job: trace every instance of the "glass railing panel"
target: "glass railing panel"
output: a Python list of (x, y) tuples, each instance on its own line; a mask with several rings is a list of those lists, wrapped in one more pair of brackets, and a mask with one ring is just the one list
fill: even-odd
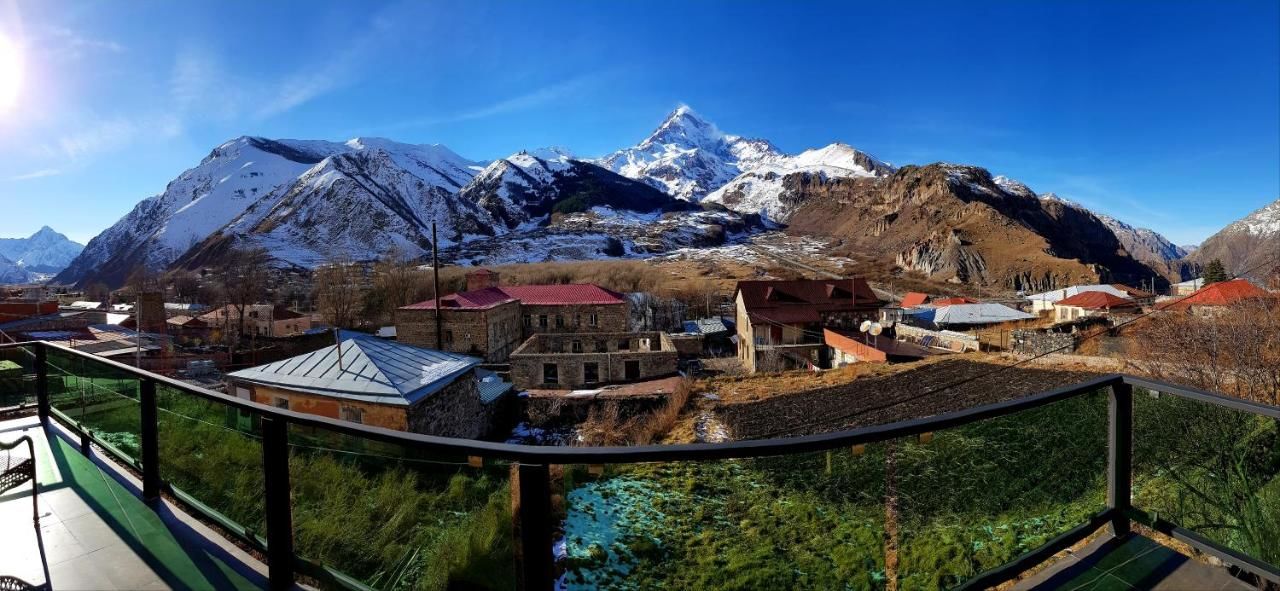
[(1134, 415), (1133, 505), (1149, 514), (1195, 532), (1228, 548), (1274, 565), (1280, 565), (1280, 430), (1276, 419), (1170, 395), (1134, 389)]
[(89, 358), (49, 348), (46, 353), (48, 365), (50, 402), (52, 407), (71, 419), (75, 424), (128, 459), (136, 460), (140, 452), (140, 426), (139, 379), (135, 374)]
[(822, 452), (753, 459), (625, 465), (553, 467), (553, 506), (561, 523), (555, 546), (561, 588), (572, 590), (605, 589), (885, 589), (884, 526), (885, 449), (881, 444)]
[(158, 448), (161, 479), (234, 524), (222, 523), (240, 534), (265, 538), (263, 456), (258, 422), (253, 415), (222, 403), (164, 385), (157, 385)]
[(8, 348), (0, 349), (0, 408), (9, 408), (25, 406), (34, 406), (37, 402), (35, 376), (35, 349), (30, 346)]
[(291, 479), (295, 552), (307, 561), (341, 572), (377, 589), (515, 589), (510, 482), (512, 466), (505, 462), (456, 454), (429, 453), (318, 428), (289, 425)]
[(1036, 408), (888, 444), (889, 486), (886, 510), (890, 524), (888, 562), (901, 590), (952, 589), (984, 572), (1005, 565), (1016, 558), (1085, 523), (1106, 508), (1108, 398), (1105, 391), (1079, 396)]

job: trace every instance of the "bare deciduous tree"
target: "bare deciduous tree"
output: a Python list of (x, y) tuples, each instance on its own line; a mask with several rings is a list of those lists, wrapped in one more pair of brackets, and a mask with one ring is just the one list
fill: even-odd
[(358, 264), (345, 257), (339, 256), (331, 259), (316, 269), (313, 275), (313, 296), (319, 311), (327, 324), (334, 327), (349, 328), (355, 327), (359, 322), (359, 313), (364, 300), (365, 284), (363, 273)]

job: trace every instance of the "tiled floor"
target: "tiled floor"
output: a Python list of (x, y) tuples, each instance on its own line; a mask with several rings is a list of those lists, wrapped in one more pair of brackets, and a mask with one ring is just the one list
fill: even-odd
[(1220, 568), (1216, 568), (1192, 559), (1142, 536), (1135, 535), (1122, 540), (1107, 537), (1101, 538), (1060, 560), (1049, 568), (1019, 583), (1013, 589), (1024, 591), (1073, 590), (1092, 591), (1162, 590), (1167, 591), (1247, 591), (1253, 588)]
[(83, 457), (76, 446), (57, 436), (48, 441), (34, 419), (0, 422), (0, 441), (9, 441), (27, 433), (36, 439), (40, 518), (39, 535), (33, 524), (29, 484), (0, 495), (0, 575), (15, 576), (34, 585), (50, 580), (54, 590), (161, 589), (255, 589), (265, 587), (265, 567), (166, 502), (154, 510), (138, 498), (136, 484), (112, 468)]

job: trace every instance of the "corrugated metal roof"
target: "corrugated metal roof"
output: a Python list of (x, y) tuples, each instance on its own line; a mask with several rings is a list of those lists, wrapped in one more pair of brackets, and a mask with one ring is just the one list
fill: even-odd
[(410, 405), (440, 390), (481, 362), (478, 358), (421, 348), (364, 335), (343, 332), (341, 343), (277, 362), (231, 373), (231, 377), (251, 382), (331, 396), (387, 404)]
[(1058, 301), (1056, 305), (1063, 306), (1072, 306), (1089, 309), (1109, 309), (1119, 307), (1133, 307), (1137, 304), (1131, 299), (1119, 297), (1109, 293), (1098, 291), (1087, 291)]
[(977, 324), (982, 324), (1031, 319), (1037, 317), (1000, 304), (992, 303), (978, 303), (974, 304), (956, 304), (934, 309), (926, 309), (924, 314), (933, 313), (929, 320), (938, 325)]
[(723, 318), (701, 318), (703, 319), (688, 320), (683, 322), (683, 329), (686, 333), (715, 334), (731, 331)]
[(497, 374), (491, 371), (482, 369), (476, 369), (477, 385), (481, 402), (487, 404), (495, 401), (508, 392), (512, 390), (514, 384), (502, 380)]
[(1095, 285), (1086, 285), (1072, 286), (1065, 288), (1031, 295), (1026, 298), (1034, 301), (1039, 300), (1049, 302), (1056, 302), (1069, 297), (1074, 296), (1080, 293), (1093, 291), (1109, 293), (1115, 296), (1128, 299), (1130, 295), (1110, 284), (1097, 284)]

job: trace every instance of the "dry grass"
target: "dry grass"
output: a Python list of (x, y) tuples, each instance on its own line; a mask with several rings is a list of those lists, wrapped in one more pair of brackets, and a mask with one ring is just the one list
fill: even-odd
[[(694, 394), (711, 393), (720, 398), (721, 403), (728, 404), (755, 402), (768, 399), (774, 396), (848, 384), (860, 378), (886, 376), (907, 371), (949, 359), (955, 359), (962, 356), (939, 355), (916, 362), (897, 364), (882, 364), (862, 363), (816, 373), (804, 370), (737, 376), (723, 376), (697, 381), (694, 387)], [(988, 355), (973, 354), (962, 357), (976, 361), (987, 361)]]
[(689, 400), (692, 389), (688, 379), (681, 381), (678, 387), (669, 395), (664, 403), (652, 412), (640, 414), (624, 420), (620, 418), (620, 405), (616, 402), (608, 402), (592, 410), (587, 419), (578, 426), (580, 441), (578, 445), (591, 447), (606, 446), (625, 446), (644, 445), (652, 442), (659, 436), (669, 432), (676, 423)]

